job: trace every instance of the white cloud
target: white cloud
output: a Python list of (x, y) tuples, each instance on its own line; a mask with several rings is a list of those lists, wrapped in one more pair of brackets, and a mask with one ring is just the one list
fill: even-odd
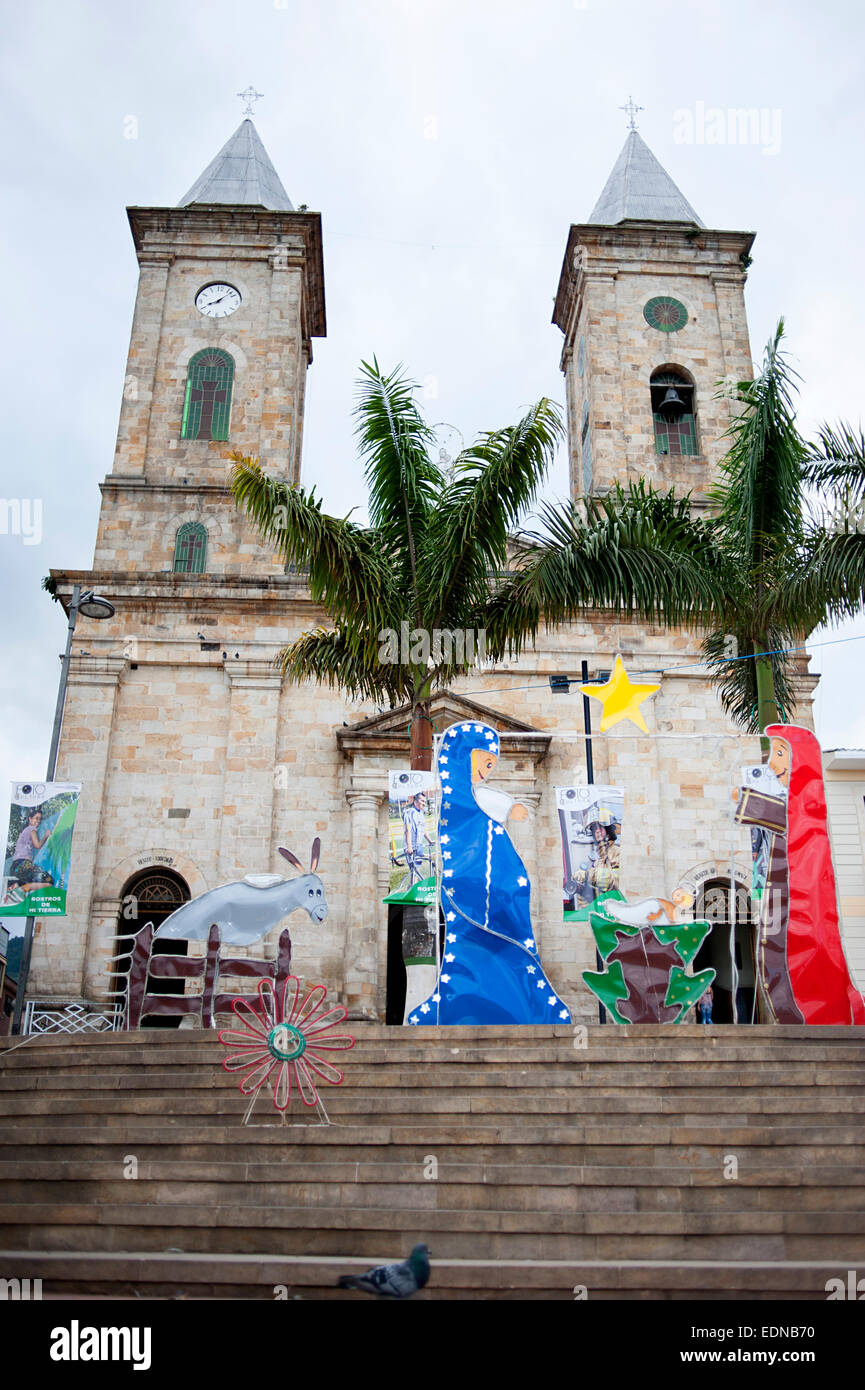
[[(787, 4), (782, 14), (738, 0), (695, 7), (608, 0), (528, 6), (515, 0), (328, 1), (211, 0), (206, 6), (47, 1), (5, 12), (6, 90), (17, 138), (6, 142), (5, 297), (5, 470), (44, 499), (43, 544), (25, 549), (18, 538), (0, 537), (6, 683), (0, 777), (43, 767), (64, 630), (62, 615), (38, 587), (49, 567), (86, 568), (91, 560), (101, 481), (111, 466), (137, 271), (123, 204), (170, 205), (182, 195), (241, 119), (238, 93), (251, 81), (263, 93), (256, 124), (291, 197), (323, 213), (329, 331), (309, 373), (303, 473), (340, 512), (365, 498), (352, 435), (353, 384), (360, 358), (375, 351), (384, 365), (402, 360), (417, 379), (434, 373), (441, 387), (431, 418), (452, 421), (465, 435), (508, 422), (541, 393), (563, 400), (559, 336), (550, 319), (568, 226), (588, 215), (625, 138), (625, 118), (618, 108), (633, 92), (645, 138), (708, 225), (758, 230), (747, 294), (756, 357), (782, 312), (804, 377), (803, 420), (860, 416), (862, 297), (858, 241), (864, 194), (855, 176), (864, 95), (854, 71), (863, 30), (859, 6)], [(783, 147), (770, 159), (754, 147), (674, 144), (673, 111), (698, 102), (781, 110)], [(859, 646), (825, 648), (819, 663), (827, 674), (822, 716), (833, 742), (863, 741), (859, 699), (850, 700)], [(137, 139), (124, 139), (124, 120), (138, 120)], [(550, 488), (564, 491), (563, 461)]]

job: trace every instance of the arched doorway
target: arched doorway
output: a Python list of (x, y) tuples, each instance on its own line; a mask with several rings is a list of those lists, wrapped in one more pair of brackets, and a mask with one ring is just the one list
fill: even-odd
[[(717, 971), (713, 987), (713, 1023), (757, 1023), (755, 984), (755, 947), (750, 892), (744, 884), (736, 882), (734, 902), (730, 878), (714, 878), (701, 885), (694, 906), (694, 918), (710, 921), (711, 928), (693, 963), (694, 974), (709, 967)], [(737, 985), (734, 1009), (731, 939), (733, 908), (735, 908), (735, 956)], [(695, 1010), (694, 1021), (700, 1021)]]
[[(129, 879), (123, 890), (117, 929), (114, 954), (119, 955), (131, 950), (135, 933), (149, 921), (157, 929), (180, 905), (190, 900), (190, 890), (184, 879), (173, 870), (153, 867), (143, 870)], [(188, 942), (181, 940), (158, 940), (153, 943), (152, 954), (187, 955)], [(119, 1001), (125, 997), (129, 965), (127, 961), (121, 965), (112, 978), (113, 997)], [(180, 1018), (147, 1017), (141, 1022), (141, 1028), (179, 1027)], [(160, 993), (184, 993), (184, 980), (163, 979), (159, 983)]]

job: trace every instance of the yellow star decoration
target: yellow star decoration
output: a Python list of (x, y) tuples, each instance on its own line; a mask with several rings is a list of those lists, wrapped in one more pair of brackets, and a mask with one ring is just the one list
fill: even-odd
[(629, 720), (644, 732), (649, 732), (640, 708), (641, 703), (660, 689), (660, 685), (648, 684), (635, 684), (630, 681), (621, 657), (617, 655), (610, 679), (602, 685), (583, 685), (579, 687), (582, 693), (601, 701), (604, 708), (599, 731), (604, 732), (622, 720)]

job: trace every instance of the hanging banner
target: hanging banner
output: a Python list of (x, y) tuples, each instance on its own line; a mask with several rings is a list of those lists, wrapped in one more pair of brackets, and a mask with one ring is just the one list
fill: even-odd
[(436, 813), (434, 801), (435, 774), (431, 771), (396, 769), (388, 773), (389, 807), (389, 843), (390, 863), (389, 892), (384, 903), (432, 905), (436, 899), (435, 867), (436, 861)]
[(66, 900), (71, 862), (72, 839), (81, 787), (80, 783), (34, 781), (13, 783), (0, 901), (0, 917), (61, 916), (66, 914)]
[(595, 784), (555, 788), (562, 842), (564, 911), (566, 920), (573, 920), (571, 915), (609, 895), (620, 896), (619, 880), (624, 791), (622, 787)]

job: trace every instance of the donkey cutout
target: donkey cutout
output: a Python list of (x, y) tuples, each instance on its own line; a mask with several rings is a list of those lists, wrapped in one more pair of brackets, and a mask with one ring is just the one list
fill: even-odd
[[(237, 945), (247, 945), (262, 939), (270, 929), (297, 908), (305, 908), (314, 922), (323, 922), (328, 912), (323, 883), (316, 873), (320, 855), (320, 840), (317, 836), (312, 843), (310, 871), (290, 880), (276, 874), (247, 875), (244, 879), (217, 887), (182, 905), (164, 921), (155, 936), (165, 939), (207, 940), (211, 925), (218, 925), (222, 942)], [(280, 847), (279, 852), (301, 871), (303, 867), (292, 851)]]

